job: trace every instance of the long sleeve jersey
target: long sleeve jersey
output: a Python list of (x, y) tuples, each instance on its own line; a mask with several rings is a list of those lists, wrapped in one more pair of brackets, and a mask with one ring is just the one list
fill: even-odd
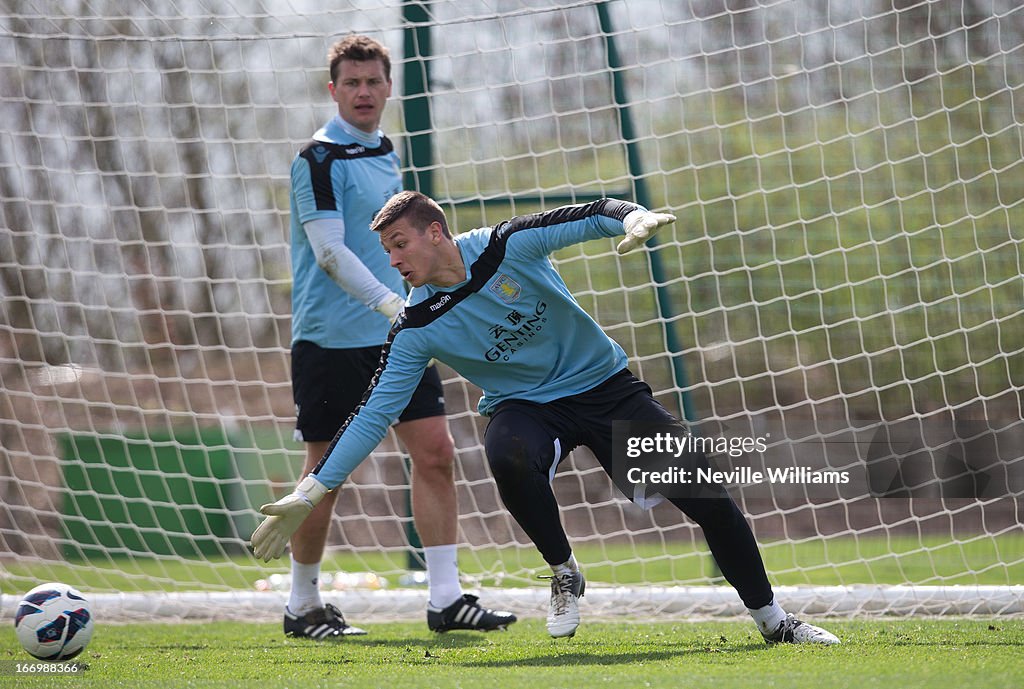
[(292, 307), (292, 342), (305, 340), (326, 348), (353, 348), (382, 345), (390, 327), (387, 318), (371, 309), (360, 299), (341, 288), (327, 272), (320, 268), (304, 224), (314, 220), (337, 219), (344, 222), (344, 243), (351, 252), (350, 259), (359, 261), (387, 290), (404, 296), (405, 288), (400, 274), (390, 266), (387, 256), (381, 249), (377, 235), (368, 229), (372, 219), (389, 198), (401, 190), (399, 160), (391, 142), (378, 130), (374, 135), (360, 132), (335, 115), (296, 156), (291, 167), (291, 258), (293, 274)]
[(466, 280), (449, 288), (425, 285), (411, 291), (404, 315), (396, 322), (382, 351), (381, 363), (361, 404), (344, 425), (313, 474), (330, 489), (340, 485), (375, 448), (406, 405), (431, 358), (446, 363), (484, 391), (477, 409), (486, 416), (501, 402), (512, 399), (541, 403), (591, 390), (628, 364), (624, 352), (578, 304), (548, 258), (550, 252), (579, 242), (622, 235), (625, 215), (641, 207), (629, 202), (608, 199), (515, 218), (490, 228), (479, 229), (454, 237), (466, 269)]

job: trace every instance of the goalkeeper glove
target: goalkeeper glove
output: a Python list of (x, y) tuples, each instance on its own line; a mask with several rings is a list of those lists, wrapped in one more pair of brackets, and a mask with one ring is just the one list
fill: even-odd
[(625, 236), (616, 247), (619, 254), (624, 254), (643, 244), (646, 240), (662, 227), (675, 222), (676, 217), (670, 214), (653, 212), (642, 209), (636, 209), (627, 214), (623, 221)]
[(390, 323), (394, 324), (405, 305), (405, 299), (396, 294), (392, 293), (389, 297), (375, 307), (375, 310), (387, 317)]
[(268, 516), (257, 528), (251, 536), (251, 542), (255, 556), (267, 562), (282, 555), (291, 537), (314, 508), (328, 491), (327, 487), (310, 474), (299, 483), (291, 494), (273, 503), (263, 505), (260, 509), (261, 513)]

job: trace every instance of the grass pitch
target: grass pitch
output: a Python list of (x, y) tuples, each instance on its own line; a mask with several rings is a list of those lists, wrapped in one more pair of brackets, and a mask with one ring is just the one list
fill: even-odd
[(516, 624), (509, 632), (484, 635), (471, 633), (430, 634), (423, 623), (365, 624), (371, 635), (331, 645), (283, 638), (278, 624), (101, 625), (81, 659), (89, 668), (78, 676), (13, 676), (10, 661), (28, 659), (16, 642), (12, 628), (0, 632), (0, 685), (15, 687), (388, 687), (547, 689), (610, 686), (748, 688), (896, 687), (900, 689), (969, 686), (973, 689), (1024, 687), (1024, 620), (930, 619), (851, 621), (829, 621), (824, 624), (844, 641), (842, 647), (765, 646), (749, 621), (669, 622), (660, 623), (585, 621), (575, 639), (548, 639), (541, 620), (529, 619)]

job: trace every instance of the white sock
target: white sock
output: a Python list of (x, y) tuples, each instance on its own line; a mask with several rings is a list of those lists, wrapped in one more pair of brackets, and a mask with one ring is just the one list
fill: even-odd
[(429, 594), (429, 605), (438, 609), (444, 609), (462, 597), (463, 593), (459, 579), (459, 573), (457, 559), (457, 544), (424, 547), (424, 554), (427, 570)]
[(289, 600), (287, 606), (290, 612), (295, 615), (301, 615), (323, 607), (319, 589), (320, 563), (306, 564), (297, 562), (293, 557), (291, 563), (291, 586)]
[(786, 618), (787, 614), (779, 604), (773, 598), (772, 602), (763, 607), (755, 609), (748, 609), (749, 613), (754, 620), (763, 635), (770, 635)]
[(566, 562), (559, 565), (552, 565), (551, 567), (553, 574), (558, 575), (574, 573), (579, 571), (578, 563), (572, 553)]

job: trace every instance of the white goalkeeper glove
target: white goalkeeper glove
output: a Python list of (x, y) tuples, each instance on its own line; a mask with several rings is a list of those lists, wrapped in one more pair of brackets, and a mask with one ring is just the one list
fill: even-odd
[(282, 555), (291, 537), (314, 508), (328, 491), (327, 487), (311, 475), (307, 475), (296, 487), (292, 493), (276, 502), (263, 505), (260, 509), (261, 513), (268, 516), (257, 528), (251, 536), (251, 542), (255, 556), (267, 562)]
[(387, 317), (390, 323), (394, 324), (399, 315), (405, 307), (405, 299), (396, 294), (392, 295), (376, 306), (375, 310)]
[(625, 237), (617, 244), (617, 253), (624, 254), (641, 245), (662, 227), (675, 222), (676, 217), (670, 214), (653, 212), (642, 209), (636, 209), (625, 216), (623, 223), (625, 231)]

